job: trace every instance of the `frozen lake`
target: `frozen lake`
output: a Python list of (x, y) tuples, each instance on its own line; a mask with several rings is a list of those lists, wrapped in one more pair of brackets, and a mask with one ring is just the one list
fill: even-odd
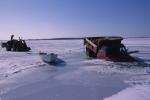
[[(129, 50), (130, 51), (135, 50), (139, 50), (139, 53), (133, 54), (131, 55), (135, 57), (140, 61), (129, 63), (113, 62), (94, 59), (87, 59), (85, 52), (85, 48), (82, 40), (31, 40), (26, 43), (31, 47), (32, 51), (27, 53), (23, 52), (7, 52), (1, 48), (0, 55), (0, 100), (150, 100), (150, 42), (150, 38), (130, 38), (122, 40)], [(39, 51), (50, 53), (54, 53), (58, 54), (58, 58), (63, 62), (56, 65), (49, 65), (43, 62), (40, 58), (38, 54)]]

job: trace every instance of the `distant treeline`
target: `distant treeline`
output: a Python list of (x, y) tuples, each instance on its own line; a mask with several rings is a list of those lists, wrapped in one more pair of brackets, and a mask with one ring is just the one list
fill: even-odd
[[(45, 38), (41, 39), (43, 38), (39, 39), (24, 39), (27, 40), (81, 40), (85, 38), (86, 37), (79, 37), (71, 38), (73, 37), (69, 38), (70, 37), (66, 38)], [(150, 38), (150, 37), (123, 37), (124, 39), (131, 38)], [(0, 40), (1, 41), (7, 41), (5, 40)], [(104, 36), (100, 36), (98, 37), (102, 37)], [(106, 35), (106, 37), (107, 37), (107, 36)]]
[[(80, 38), (76, 37), (78, 38), (51, 38), (47, 39), (49, 38), (45, 39), (25, 39), (28, 40), (81, 40), (85, 38), (86, 37), (78, 37)], [(150, 37), (123, 37), (124, 39), (131, 38), (150, 38)]]
[(29, 40), (80, 40), (85, 38), (51, 38), (49, 39), (26, 39)]

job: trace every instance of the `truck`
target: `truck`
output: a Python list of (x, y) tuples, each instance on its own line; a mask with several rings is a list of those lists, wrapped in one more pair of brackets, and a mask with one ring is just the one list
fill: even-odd
[(27, 46), (26, 42), (24, 42), (26, 41), (20, 38), (17, 40), (18, 39), (13, 39), (14, 35), (11, 35), (11, 39), (9, 41), (3, 42), (1, 43), (1, 47), (4, 48), (6, 48), (6, 51), (10, 51), (23, 52), (27, 52), (31, 50), (31, 48)]
[(130, 54), (123, 43), (121, 42), (123, 39), (122, 37), (116, 36), (111, 36), (107, 37), (85, 37), (84, 40), (84, 44), (86, 48), (86, 55), (91, 58), (95, 58), (107, 60), (111, 61), (120, 62), (129, 62), (134, 61), (134, 59)]

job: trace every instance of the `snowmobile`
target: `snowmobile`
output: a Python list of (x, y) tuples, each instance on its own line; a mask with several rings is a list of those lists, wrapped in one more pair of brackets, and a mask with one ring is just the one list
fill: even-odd
[(48, 54), (43, 52), (39, 52), (39, 54), (42, 60), (47, 63), (56, 63), (57, 59), (57, 54), (52, 53)]

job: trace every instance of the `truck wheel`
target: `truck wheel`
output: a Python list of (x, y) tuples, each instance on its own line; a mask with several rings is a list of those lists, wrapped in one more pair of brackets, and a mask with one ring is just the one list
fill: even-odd
[(86, 48), (86, 55), (90, 57), (95, 58), (96, 56), (96, 54), (88, 48)]
[(16, 51), (16, 45), (12, 45), (14, 46), (12, 47), (13, 51)]
[(7, 44), (6, 47), (6, 51), (11, 51), (11, 47)]
[(87, 47), (86, 49), (86, 56), (89, 56), (90, 55), (90, 51)]

